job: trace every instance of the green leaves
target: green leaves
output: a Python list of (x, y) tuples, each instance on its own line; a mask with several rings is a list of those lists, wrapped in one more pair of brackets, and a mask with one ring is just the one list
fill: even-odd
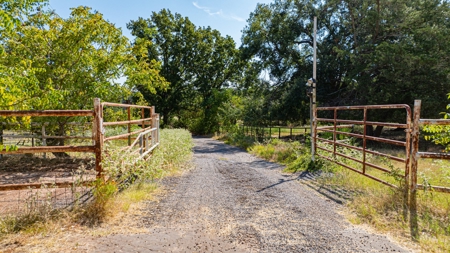
[[(196, 122), (195, 124), (201, 126), (201, 132), (210, 132), (213, 128), (218, 126), (217, 121), (218, 106), (224, 101), (220, 96), (216, 96), (224, 88), (235, 82), (238, 75), (240, 63), (237, 58), (238, 52), (231, 37), (222, 37), (219, 32), (208, 27), (206, 28), (196, 27), (187, 17), (183, 17), (179, 14), (173, 14), (168, 10), (163, 9), (159, 13), (153, 12), (149, 19), (140, 18), (135, 21), (131, 21), (128, 25), (136, 39), (134, 45), (139, 46), (146, 46), (146, 57), (141, 50), (136, 50), (135, 54), (138, 59), (147, 58), (146, 63), (150, 66), (157, 61), (161, 62), (161, 74), (169, 84), (154, 88), (148, 87), (143, 83), (137, 86), (149, 103), (158, 105), (160, 111), (165, 124), (170, 124), (172, 117), (176, 115), (178, 119), (189, 117), (197, 118), (178, 122), (180, 126), (193, 125), (189, 122)], [(141, 76), (135, 75), (136, 80), (142, 80)]]
[(12, 151), (17, 151), (19, 149), (18, 146), (14, 145), (6, 145), (0, 144), (0, 151), (4, 151), (3, 150), (7, 152)]
[[(143, 85), (151, 90), (157, 87), (165, 87), (166, 83), (159, 75), (159, 64), (155, 61), (149, 61), (143, 51), (145, 47), (138, 43), (131, 45), (120, 29), (103, 19), (103, 15), (86, 7), (73, 8), (69, 18), (64, 19), (52, 12), (39, 11), (36, 15), (26, 15), (21, 26), (1, 34), (0, 39), (8, 50), (0, 59), (0, 79), (5, 85), (0, 88), (1, 99), (0, 104), (0, 109), (88, 109), (92, 108), (91, 100), (95, 97), (99, 97), (105, 101), (119, 101), (131, 96), (133, 87), (138, 84)], [(125, 75), (129, 75), (125, 85), (117, 81)], [(13, 2), (2, 5), (4, 13), (12, 6)]]

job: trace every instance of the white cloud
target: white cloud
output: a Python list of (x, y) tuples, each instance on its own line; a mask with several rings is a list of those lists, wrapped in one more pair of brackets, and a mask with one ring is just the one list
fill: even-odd
[(231, 14), (226, 14), (220, 9), (219, 11), (213, 12), (213, 10), (211, 8), (203, 6), (201, 6), (196, 2), (192, 2), (193, 5), (198, 9), (205, 11), (208, 15), (213, 16), (218, 16), (226, 19), (230, 19), (235, 20), (241, 22), (245, 22), (245, 19)]

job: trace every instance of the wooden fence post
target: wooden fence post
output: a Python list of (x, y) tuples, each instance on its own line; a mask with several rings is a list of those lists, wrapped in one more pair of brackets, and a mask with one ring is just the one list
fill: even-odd
[(102, 167), (102, 158), (104, 130), (103, 129), (103, 110), (102, 105), (99, 98), (95, 98), (94, 101), (94, 137), (95, 145), (94, 149), (96, 159), (95, 164), (96, 169), (97, 173), (97, 178), (101, 178), (104, 179), (104, 177)]
[(410, 214), (410, 224), (411, 234), (414, 239), (418, 239), (419, 234), (418, 229), (417, 203), (417, 177), (418, 159), (419, 137), (419, 133), (420, 129), (419, 127), (421, 104), (421, 100), (415, 100), (414, 103), (413, 126), (412, 133), (412, 147), (411, 162), (410, 185), (410, 200), (409, 204)]

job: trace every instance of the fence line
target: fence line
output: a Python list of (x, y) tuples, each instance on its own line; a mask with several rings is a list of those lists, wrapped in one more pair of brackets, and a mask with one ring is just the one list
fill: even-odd
[[(45, 129), (46, 123), (42, 124), (42, 135), (40, 136), (44, 145), (46, 145), (46, 139), (92, 139), (94, 144), (81, 146), (72, 145), (60, 146), (34, 146), (34, 140), (32, 147), (20, 147), (10, 150), (2, 145), (0, 151), (0, 155), (5, 154), (18, 154), (45, 153), (49, 152), (56, 153), (70, 152), (95, 153), (95, 169), (97, 173), (97, 178), (103, 178), (102, 158), (103, 152), (103, 147), (105, 142), (119, 139), (128, 139), (128, 146), (131, 146), (131, 136), (138, 134), (140, 158), (139, 159), (143, 158), (159, 145), (159, 114), (155, 114), (155, 107), (101, 102), (99, 98), (94, 98), (94, 110), (51, 110), (29, 111), (0, 111), (0, 116), (7, 117), (23, 117), (34, 116), (39, 117), (43, 116), (64, 117), (92, 117), (92, 136), (87, 137), (81, 136), (50, 136), (46, 134)], [(127, 108), (128, 121), (103, 122), (103, 110), (105, 106)], [(25, 189), (30, 187), (37, 188), (48, 186), (57, 187), (65, 187), (72, 186), (74, 182), (55, 182), (57, 183), (39, 184), (34, 183), (7, 185), (0, 185), (0, 191)], [(105, 137), (105, 127), (127, 125), (127, 134)], [(131, 108), (141, 109), (141, 119), (137, 120), (131, 120)], [(0, 131), (0, 144), (3, 144), (4, 137), (13, 138), (18, 138), (18, 135), (3, 135), (3, 128), (4, 124), (0, 124)], [(142, 129), (131, 133), (131, 125), (141, 125)], [(148, 110), (150, 117), (145, 118), (145, 110)], [(40, 135), (31, 135), (31, 138), (37, 137)], [(81, 182), (82, 185), (89, 182)], [(19, 136), (25, 138), (23, 134)]]
[[(301, 132), (296, 131), (298, 135), (302, 135), (305, 140), (307, 134), (307, 130), (311, 129), (310, 128), (310, 126), (298, 127), (292, 127), (270, 126), (264, 127), (260, 126), (251, 126), (241, 125), (240, 127), (242, 132), (246, 135), (258, 137), (257, 138), (276, 138), (280, 139), (283, 137), (289, 137), (289, 139), (293, 140), (295, 135), (295, 130), (304, 130)], [(282, 131), (281, 130), (284, 129), (288, 129), (289, 133), (288, 135), (284, 135)], [(274, 130), (276, 131), (271, 131)], [(274, 136), (275, 133), (275, 137)]]

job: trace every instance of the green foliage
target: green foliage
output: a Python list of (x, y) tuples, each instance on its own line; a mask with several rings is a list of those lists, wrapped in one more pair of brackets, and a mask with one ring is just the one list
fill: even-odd
[(283, 164), (289, 164), (296, 160), (298, 155), (304, 151), (300, 143), (298, 142), (284, 142), (277, 139), (273, 139), (265, 143), (258, 143), (253, 146), (249, 148), (249, 152), (270, 161), (277, 162)]
[[(425, 136), (425, 140), (430, 140), (436, 144), (445, 146), (445, 151), (450, 151), (450, 126), (442, 125), (427, 125), (423, 127), (423, 130), (430, 134)], [(450, 113), (446, 112), (444, 112), (440, 113), (444, 115), (444, 119), (450, 119)], [(449, 103), (446, 107), (447, 110), (450, 109), (450, 105)], [(448, 97), (450, 100), (450, 94), (449, 92)]]
[[(312, 49), (313, 17), (318, 16), (318, 37), (317, 100), (322, 105), (401, 104), (413, 104), (414, 99), (422, 99), (424, 106), (423, 115), (427, 117), (436, 115), (435, 109), (444, 105), (445, 94), (450, 90), (450, 65), (448, 60), (450, 27), (447, 18), (450, 12), (449, 1), (421, 0), (397, 0), (379, 1), (373, 0), (361, 2), (333, 0), (321, 1), (297, 0), (276, 0), (269, 4), (259, 4), (250, 16), (248, 24), (243, 31), (241, 51), (244, 58), (252, 61), (261, 73), (267, 76), (270, 81), (262, 98), (262, 108), (266, 110), (265, 118), (286, 121), (305, 121), (309, 116), (308, 106), (309, 100), (305, 93), (305, 81), (311, 77), (312, 69)], [(375, 121), (387, 117), (383, 112), (378, 111), (368, 115), (371, 120)], [(398, 113), (388, 114), (388, 120), (405, 119)]]
[(177, 129), (164, 129), (160, 131), (160, 145), (154, 150), (150, 159), (146, 160), (138, 159), (139, 154), (126, 152), (123, 152), (120, 147), (110, 145), (107, 147), (108, 153), (103, 162), (104, 170), (108, 178), (112, 178), (120, 184), (120, 187), (125, 188), (129, 185), (133, 184), (136, 180), (153, 180), (185, 168), (191, 157), (193, 144), (191, 135), (187, 130)]
[(220, 105), (229, 99), (228, 93), (223, 90), (235, 81), (240, 63), (237, 58), (238, 52), (231, 37), (222, 37), (219, 32), (208, 27), (196, 27), (187, 17), (183, 17), (179, 14), (173, 14), (168, 10), (163, 9), (159, 13), (153, 12), (149, 19), (140, 18), (128, 24), (128, 28), (132, 30), (132, 34), (138, 39), (147, 41), (148, 58), (161, 61), (161, 74), (171, 85), (166, 89), (157, 88), (156, 93), (150, 92), (146, 87), (138, 86), (147, 101), (151, 104), (157, 104), (163, 120), (163, 125), (175, 124), (172, 120), (176, 118), (178, 126), (191, 127), (198, 133), (209, 133), (218, 129), (218, 112)]
[(249, 136), (246, 136), (242, 131), (238, 130), (236, 131), (227, 133), (222, 139), (223, 139), (225, 143), (231, 145), (239, 147), (245, 149), (243, 150), (247, 150), (253, 146), (255, 142), (255, 139)]

